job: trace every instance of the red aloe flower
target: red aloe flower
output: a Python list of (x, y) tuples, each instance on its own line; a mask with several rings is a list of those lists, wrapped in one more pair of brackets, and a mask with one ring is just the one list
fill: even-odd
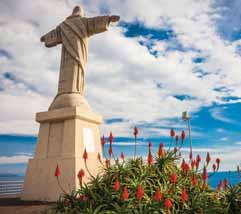
[(190, 170), (190, 166), (189, 168), (188, 162), (187, 164), (183, 158), (181, 166), (182, 170), (186, 173), (184, 174), (188, 174)]
[(181, 199), (183, 204), (188, 200), (188, 195), (185, 188), (183, 188), (182, 191), (181, 195)]
[(134, 137), (136, 138), (138, 134), (138, 128), (136, 127), (134, 127)]
[(162, 142), (159, 146), (158, 153), (158, 157), (161, 158), (163, 157), (165, 152), (164, 151), (164, 145)]
[(175, 184), (177, 181), (177, 175), (174, 173), (173, 172), (170, 176), (170, 179), (171, 183)]
[(152, 143), (150, 141), (148, 144), (149, 150), (152, 146)]
[(207, 183), (205, 182), (203, 182), (202, 186), (202, 190), (205, 190), (207, 187)]
[(223, 184), (222, 180), (220, 180), (219, 184), (217, 186), (217, 190), (220, 191), (221, 191)]
[(207, 152), (206, 160), (207, 166), (211, 160), (211, 157), (209, 152)]
[(183, 158), (181, 165), (182, 170), (184, 170), (185, 165), (186, 163), (184, 159)]
[(185, 163), (183, 168), (183, 172), (184, 171), (187, 176), (190, 170), (189, 164), (187, 163)]
[(199, 154), (196, 156), (196, 170), (198, 170), (200, 162), (201, 162), (201, 158)]
[(112, 147), (112, 143), (111, 145), (110, 143), (108, 152), (110, 157), (111, 157), (111, 156), (113, 152)]
[(105, 162), (107, 169), (110, 165), (110, 160), (108, 159), (106, 159)]
[(118, 179), (116, 179), (114, 183), (114, 186), (113, 187), (115, 191), (118, 191), (120, 188), (120, 183)]
[(82, 179), (85, 175), (85, 173), (83, 169), (81, 169), (78, 173), (78, 175), (77, 175), (79, 179)]
[(83, 178), (85, 175), (85, 173), (83, 169), (81, 169), (78, 173), (77, 175), (79, 179), (80, 185), (82, 187)]
[(171, 128), (170, 133), (171, 138), (173, 138), (175, 136), (175, 132), (173, 128), (172, 130)]
[(165, 206), (168, 211), (172, 206), (172, 202), (170, 198), (166, 198), (165, 202)]
[(122, 199), (123, 200), (127, 200), (129, 196), (129, 195), (127, 187), (124, 187), (124, 189), (121, 195)]
[(178, 135), (176, 135), (175, 139), (176, 141), (176, 146), (178, 143)]
[(55, 171), (55, 177), (57, 177), (58, 178), (61, 174), (59, 166), (57, 164)]
[(85, 148), (83, 155), (83, 158), (85, 162), (86, 162), (86, 161), (88, 158), (88, 154)]
[(153, 157), (150, 151), (149, 152), (147, 162), (148, 162), (148, 166), (150, 166), (153, 162)]
[(69, 205), (69, 201), (70, 200), (66, 199), (62, 202), (65, 204), (63, 205), (67, 207)]
[(216, 161), (217, 167), (217, 171), (219, 169), (220, 163), (220, 158), (217, 158)]
[(141, 185), (138, 185), (136, 195), (139, 202), (141, 201), (144, 195), (144, 191)]
[(158, 203), (162, 198), (162, 194), (159, 188), (157, 188), (154, 196), (154, 198)]
[(104, 135), (103, 135), (101, 139), (101, 144), (103, 148), (106, 142)]
[(203, 169), (202, 178), (205, 183), (208, 177), (207, 170), (205, 166)]
[(192, 149), (190, 149), (189, 158), (191, 161), (193, 157)]
[(177, 147), (174, 147), (174, 153), (176, 156), (177, 151)]
[(193, 175), (192, 178), (191, 182), (193, 186), (197, 186), (198, 182), (196, 175)]
[(110, 132), (109, 139), (109, 143), (112, 144), (113, 142), (114, 136), (113, 138), (112, 132)]
[(191, 161), (191, 165), (192, 171), (196, 165), (196, 161), (194, 160)]
[(134, 160), (136, 156), (136, 145), (137, 141), (138, 129), (137, 127), (134, 127), (134, 134), (135, 142), (134, 155)]
[(185, 133), (183, 129), (181, 133), (181, 137), (182, 143), (183, 143), (185, 139)]
[(196, 156), (196, 162), (200, 162), (199, 163), (201, 162), (201, 158), (199, 154)]
[(83, 201), (87, 201), (88, 199), (88, 197), (84, 195), (82, 195), (81, 197), (80, 195), (80, 200)]
[(125, 157), (123, 152), (122, 151), (120, 156), (123, 161), (124, 161), (124, 159)]
[(223, 186), (225, 191), (227, 191), (228, 184), (228, 180), (226, 179), (224, 179), (223, 182)]
[(216, 165), (214, 164), (212, 165), (213, 171), (214, 173), (216, 170)]
[(101, 156), (99, 152), (97, 156), (97, 157), (100, 163), (102, 163), (101, 158)]

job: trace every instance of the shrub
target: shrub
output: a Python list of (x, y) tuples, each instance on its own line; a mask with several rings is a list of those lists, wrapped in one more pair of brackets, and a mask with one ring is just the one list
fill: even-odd
[[(207, 171), (207, 167), (211, 160), (210, 154), (208, 152), (204, 166), (200, 168), (201, 157), (198, 155), (194, 158), (190, 155), (189, 161), (186, 161), (179, 155), (185, 135), (182, 131), (182, 141), (181, 145), (176, 144), (173, 152), (171, 149), (164, 150), (164, 144), (160, 144), (157, 156), (155, 158), (152, 153), (152, 144), (148, 143), (148, 150), (147, 161), (141, 157), (125, 159), (123, 152), (121, 155), (121, 161), (118, 159), (113, 160), (112, 147), (110, 143), (109, 156), (112, 160), (106, 158), (105, 165), (98, 155), (98, 158), (103, 166), (103, 172), (95, 177), (91, 176), (89, 183), (82, 185), (82, 178), (85, 174), (82, 169), (79, 175), (81, 183), (81, 188), (77, 191), (75, 191), (70, 194), (64, 193), (58, 201), (55, 208), (50, 211), (52, 213), (89, 213), (93, 214), (100, 213), (112, 214), (117, 213), (148, 213), (159, 214), (157, 213), (200, 214), (205, 213), (207, 214), (240, 213), (241, 183), (234, 187), (230, 186), (226, 180), (220, 182), (216, 190), (210, 187), (207, 183), (208, 176)], [(220, 159), (217, 159), (213, 167), (214, 174), (219, 169)], [(135, 128), (135, 145), (138, 131)], [(171, 130), (171, 139), (175, 135)], [(114, 139), (111, 133), (111, 142)], [(88, 167), (86, 163), (86, 170), (88, 173)], [(190, 153), (192, 152), (192, 148), (190, 148)]]

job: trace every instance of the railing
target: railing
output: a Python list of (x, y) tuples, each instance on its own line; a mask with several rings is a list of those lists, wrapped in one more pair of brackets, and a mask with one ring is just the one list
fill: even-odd
[(23, 182), (25, 181), (0, 181), (0, 196), (11, 195), (16, 194), (20, 194), (23, 188)]

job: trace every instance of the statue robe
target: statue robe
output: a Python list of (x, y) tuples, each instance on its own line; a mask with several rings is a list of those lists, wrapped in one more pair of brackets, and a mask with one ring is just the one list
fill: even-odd
[(83, 17), (77, 16), (70, 16), (55, 29), (51, 31), (47, 34), (43, 36), (45, 44), (48, 48), (54, 46), (58, 44), (62, 44), (62, 50), (60, 70), (59, 79), (58, 91), (58, 95), (65, 93), (78, 93), (82, 94), (84, 86), (84, 80), (86, 68), (88, 52), (88, 38), (93, 35), (99, 33), (106, 31), (108, 27), (109, 23), (109, 16), (102, 16), (90, 18)]

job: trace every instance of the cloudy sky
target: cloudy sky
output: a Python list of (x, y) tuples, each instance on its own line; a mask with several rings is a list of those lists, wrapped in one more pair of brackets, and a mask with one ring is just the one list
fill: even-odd
[(90, 42), (85, 95), (93, 110), (102, 114), (105, 121), (101, 128), (101, 133), (106, 135), (111, 129), (119, 142), (124, 144), (132, 135), (132, 129), (135, 125), (139, 127), (141, 136), (146, 140), (151, 139), (157, 143), (167, 138), (170, 128), (174, 128), (178, 134), (182, 129), (186, 129), (186, 125), (181, 119), (181, 113), (188, 110), (192, 116), (192, 130), (193, 140), (196, 151), (204, 154), (210, 150), (215, 157), (220, 156), (223, 161), (223, 169), (235, 169), (237, 164), (241, 164), (241, 61), (241, 0), (128, 0), (88, 0), (84, 1), (70, 0), (33, 1), (29, 0), (0, 0), (0, 7), (0, 135), (0, 142), (3, 146), (0, 155), (0, 165), (26, 162), (28, 151), (26, 147), (26, 154), (18, 152), (9, 154), (12, 140), (7, 141), (7, 136), (15, 136), (15, 143), (22, 142), (21, 136), (36, 136), (38, 131), (38, 125), (34, 120), (36, 112), (47, 110), (56, 93), (60, 59), (60, 47), (46, 48), (39, 41), (40, 37), (54, 28), (69, 15), (76, 4), (84, 8), (86, 16), (93, 16), (111, 14), (120, 15), (121, 21), (117, 24), (112, 24), (107, 32), (93, 36)]

